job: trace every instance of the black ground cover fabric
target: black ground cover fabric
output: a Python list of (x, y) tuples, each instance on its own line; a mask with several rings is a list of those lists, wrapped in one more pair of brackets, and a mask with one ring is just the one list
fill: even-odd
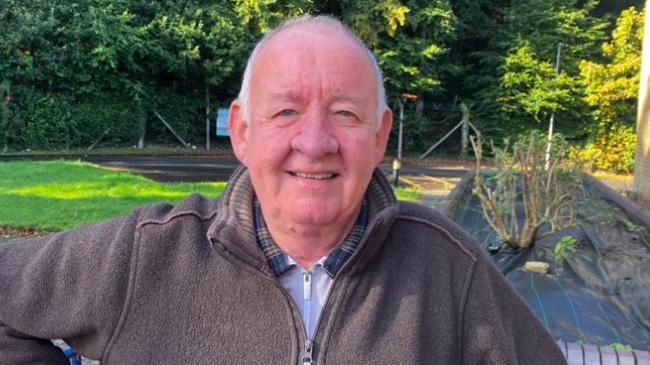
[[(560, 231), (537, 242), (531, 249), (514, 252), (502, 247), (497, 253), (491, 254), (493, 261), (554, 336), (568, 342), (578, 342), (602, 346), (617, 343), (630, 345), (636, 349), (650, 351), (650, 236), (647, 228), (635, 222), (618, 207), (608, 202), (588, 183), (580, 192), (577, 227)], [(474, 235), (485, 249), (499, 246), (499, 239), (483, 217), (479, 200), (471, 194), (471, 189), (465, 189), (465, 193), (456, 198), (455, 209), (447, 214)], [(576, 240), (577, 250), (560, 263), (554, 260), (554, 246), (564, 236), (571, 236)], [(551, 268), (549, 274), (536, 274), (524, 270), (523, 266), (528, 260), (548, 262)]]

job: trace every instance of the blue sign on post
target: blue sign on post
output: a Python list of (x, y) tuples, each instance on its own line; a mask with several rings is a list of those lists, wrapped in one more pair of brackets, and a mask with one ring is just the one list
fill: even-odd
[(216, 136), (225, 136), (230, 137), (228, 126), (229, 110), (228, 108), (219, 108), (217, 112), (216, 125)]

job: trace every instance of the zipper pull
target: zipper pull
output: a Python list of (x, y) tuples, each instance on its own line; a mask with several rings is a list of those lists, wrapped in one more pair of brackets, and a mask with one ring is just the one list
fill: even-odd
[(310, 340), (306, 340), (305, 345), (305, 350), (303, 358), (303, 365), (311, 365), (313, 361), (312, 356), (313, 346), (313, 342)]
[(304, 279), (303, 292), (303, 299), (307, 301), (311, 300), (311, 271), (304, 271), (303, 274)]

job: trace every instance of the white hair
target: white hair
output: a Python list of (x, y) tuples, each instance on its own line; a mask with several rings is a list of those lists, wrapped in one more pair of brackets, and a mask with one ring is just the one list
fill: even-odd
[(243, 75), (242, 82), (238, 98), (242, 106), (244, 119), (245, 123), (250, 123), (250, 90), (253, 67), (261, 50), (270, 39), (285, 30), (296, 26), (307, 25), (325, 25), (333, 28), (341, 32), (352, 39), (360, 48), (364, 53), (370, 62), (372, 66), (376, 80), (377, 88), (377, 106), (376, 117), (378, 127), (381, 123), (382, 116), (387, 107), (382, 72), (373, 53), (368, 48), (352, 31), (339, 20), (333, 17), (321, 15), (317, 16), (307, 15), (291, 19), (284, 22), (263, 37), (256, 45), (248, 59), (246, 67)]

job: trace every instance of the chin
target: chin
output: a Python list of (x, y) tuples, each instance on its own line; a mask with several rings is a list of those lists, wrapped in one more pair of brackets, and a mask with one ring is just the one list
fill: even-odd
[(321, 202), (320, 204), (315, 203), (303, 204), (294, 204), (290, 209), (291, 220), (296, 223), (306, 225), (318, 225), (320, 226), (329, 224), (335, 222), (341, 213), (339, 209), (335, 209), (330, 204)]

